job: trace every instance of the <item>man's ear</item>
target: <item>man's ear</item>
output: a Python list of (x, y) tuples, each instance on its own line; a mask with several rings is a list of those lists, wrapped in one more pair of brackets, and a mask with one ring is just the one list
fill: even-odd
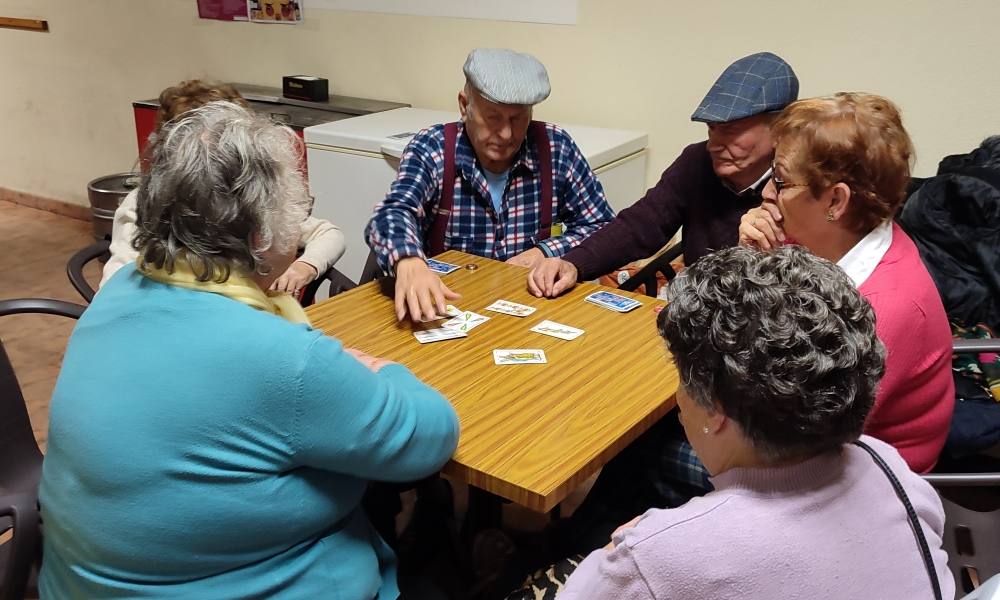
[(469, 103), (469, 99), (467, 94), (464, 89), (459, 91), (458, 96), (458, 102), (461, 116), (461, 120), (464, 122), (466, 120), (468, 109)]

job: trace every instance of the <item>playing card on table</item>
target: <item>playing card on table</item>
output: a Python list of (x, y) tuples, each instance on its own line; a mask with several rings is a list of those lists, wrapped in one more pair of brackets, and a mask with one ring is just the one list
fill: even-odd
[(468, 311), (463, 311), (457, 316), (442, 324), (440, 327), (460, 331), (468, 331), (488, 320), (488, 317)]
[(539, 349), (494, 349), (493, 353), (495, 364), (500, 365), (525, 364), (545, 364), (547, 361), (543, 350)]
[(624, 296), (605, 291), (601, 291), (588, 295), (584, 300), (618, 312), (627, 312), (641, 306), (641, 302)]
[(439, 328), (413, 332), (414, 336), (421, 344), (466, 337), (468, 336), (465, 332), (452, 329)]
[(444, 315), (438, 315), (434, 320), (439, 320), (445, 318), (453, 318), (460, 315), (464, 312), (453, 305), (448, 304)]
[(525, 317), (535, 312), (536, 308), (529, 306), (501, 299), (496, 301), (485, 309), (486, 310), (510, 315), (520, 317)]
[(533, 327), (530, 331), (539, 333), (566, 340), (572, 340), (584, 333), (584, 330), (565, 325), (549, 320), (545, 320)]
[(460, 268), (459, 266), (432, 259), (427, 259), (426, 262), (428, 267), (433, 271), (440, 274), (447, 274)]

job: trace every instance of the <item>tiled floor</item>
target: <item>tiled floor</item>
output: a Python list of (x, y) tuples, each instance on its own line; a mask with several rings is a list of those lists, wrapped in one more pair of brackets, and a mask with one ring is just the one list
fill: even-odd
[[(92, 242), (90, 223), (6, 202), (0, 200), (0, 299), (31, 297), (51, 298), (80, 303), (84, 302), (70, 284), (65, 273), (66, 263), (74, 252)], [(44, 448), (47, 433), (49, 400), (59, 369), (63, 353), (74, 322), (61, 317), (33, 315), (14, 315), (0, 318), (0, 337), (13, 364), (28, 406), (35, 435)], [(87, 266), (85, 273), (93, 284), (99, 280), (100, 266), (95, 263)]]

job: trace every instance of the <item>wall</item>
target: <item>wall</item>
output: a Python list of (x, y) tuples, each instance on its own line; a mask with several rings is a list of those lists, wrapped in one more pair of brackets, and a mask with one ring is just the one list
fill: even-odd
[(578, 25), (564, 26), (310, 10), (302, 27), (215, 22), (198, 19), (195, 0), (0, 0), (0, 15), (48, 19), (52, 30), (46, 34), (0, 29), (0, 187), (86, 204), (86, 182), (97, 176), (131, 169), (136, 153), (130, 101), (156, 96), (162, 87), (194, 76), (277, 86), (282, 74), (307, 73), (328, 76), (334, 93), (408, 102), (421, 107), (453, 110), (465, 54), (474, 46), (509, 46), (538, 55), (548, 67), (555, 92), (535, 113), (548, 120), (648, 131), (650, 135), (649, 183), (685, 145), (704, 136), (704, 126), (689, 122), (689, 115), (722, 69), (739, 56), (766, 49), (782, 55), (798, 71), (804, 96), (850, 89), (883, 93), (900, 104), (918, 151), (917, 175), (932, 174), (941, 156), (970, 150), (989, 134), (1000, 133), (1000, 70), (996, 66), (996, 24), (1000, 22), (1000, 1), (966, 0), (945, 3), (928, 0), (842, 0), (835, 4), (806, 1), (759, 0), (746, 3), (680, 0), (580, 1)]

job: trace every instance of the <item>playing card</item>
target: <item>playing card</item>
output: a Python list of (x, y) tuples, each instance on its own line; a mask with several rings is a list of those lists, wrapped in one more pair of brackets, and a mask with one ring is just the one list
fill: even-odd
[(442, 324), (441, 328), (451, 329), (459, 331), (468, 331), (488, 320), (488, 317), (468, 311), (464, 311), (457, 316)]
[(588, 295), (584, 300), (618, 312), (627, 312), (636, 308), (642, 305), (639, 301), (620, 295), (605, 291), (601, 291)]
[(459, 266), (432, 259), (427, 259), (426, 262), (428, 267), (433, 271), (440, 274), (447, 274), (460, 268)]
[(414, 331), (414, 337), (422, 344), (446, 340), (451, 339), (467, 337), (467, 334), (463, 331), (459, 331), (452, 329), (438, 328), (419, 331)]
[(547, 361), (543, 350), (539, 349), (494, 349), (493, 353), (495, 364), (500, 365), (525, 364), (545, 364)]
[(496, 301), (485, 309), (486, 310), (510, 315), (520, 317), (525, 317), (535, 312), (536, 308), (529, 306), (501, 299)]
[(448, 304), (444, 315), (440, 315), (431, 320), (438, 320), (446, 318), (453, 318), (460, 315), (464, 312), (453, 305)]
[(584, 330), (565, 325), (549, 320), (545, 320), (530, 329), (530, 331), (539, 333), (566, 340), (572, 340), (584, 333)]

